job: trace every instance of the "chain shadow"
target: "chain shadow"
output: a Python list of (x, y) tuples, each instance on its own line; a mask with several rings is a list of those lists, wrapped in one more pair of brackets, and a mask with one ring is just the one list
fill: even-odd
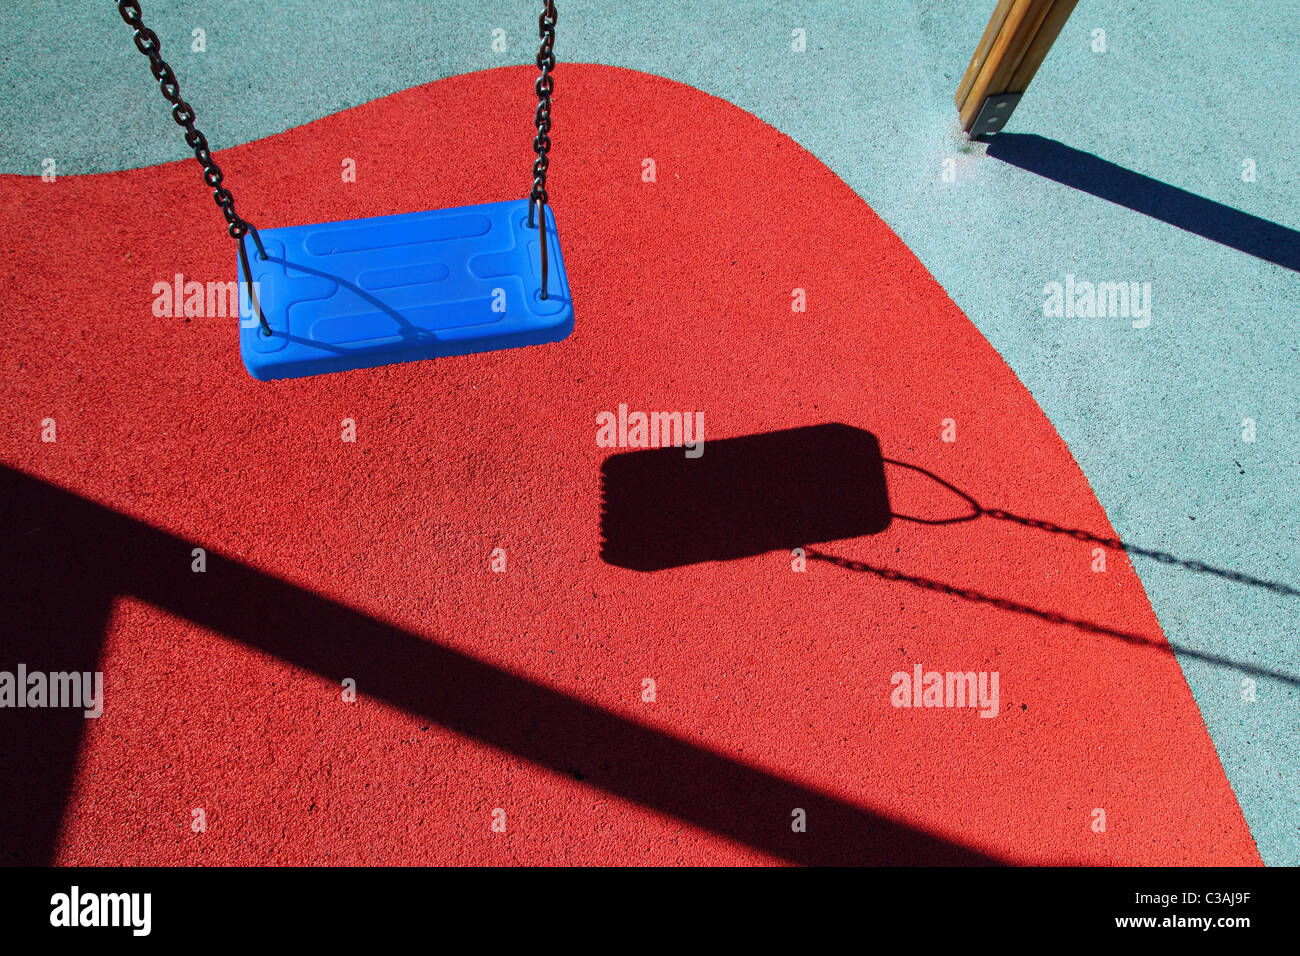
[[(1162, 637), (1145, 635), (895, 570), (833, 556), (809, 546), (880, 533), (896, 520), (931, 525), (960, 524), (988, 517), (1155, 559), (1173, 565), (1291, 596), (1300, 596), (1293, 587), (1128, 544), (1118, 539), (982, 506), (972, 496), (925, 468), (881, 456), (878, 438), (864, 430), (836, 422), (708, 442), (700, 459), (688, 459), (680, 447), (639, 450), (609, 456), (602, 467), (601, 557), (609, 564), (639, 571), (655, 571), (707, 561), (725, 560), (802, 547), (809, 557), (850, 570), (1000, 608), (1090, 633), (1299, 686), (1300, 677), (1164, 641)], [(911, 470), (937, 483), (965, 503), (966, 513), (933, 520), (899, 513), (891, 503), (884, 471), (886, 464)]]
[(1300, 686), (1300, 679), (1288, 673), (1202, 652), (1157, 638), (1096, 623), (966, 588), (880, 566), (836, 556), (809, 547), (807, 554), (809, 559), (828, 563), (853, 572), (870, 574), (887, 581), (906, 584), (930, 591), (954, 596), (972, 602), (986, 604), (1008, 611), (1028, 615), (1053, 624), (1069, 626), (1086, 633), (1118, 639), (1128, 644), (1183, 656), (1268, 679)]
[(964, 500), (971, 509), (969, 514), (940, 519), (930, 519), (894, 514), (895, 518), (921, 524), (936, 525), (964, 523), (985, 517), (1006, 521), (1049, 533), (1067, 536), (1079, 541), (1152, 559), (1165, 564), (1182, 568), (1270, 591), (1281, 596), (1300, 597), (1300, 590), (1290, 585), (1211, 565), (1198, 560), (1180, 558), (1168, 552), (1140, 546), (1113, 536), (1100, 536), (1085, 530), (1064, 527), (1049, 521), (1030, 518), (1000, 509), (983, 508), (973, 497), (937, 475), (919, 466), (891, 459), (884, 459), (885, 463), (913, 471), (943, 486)]

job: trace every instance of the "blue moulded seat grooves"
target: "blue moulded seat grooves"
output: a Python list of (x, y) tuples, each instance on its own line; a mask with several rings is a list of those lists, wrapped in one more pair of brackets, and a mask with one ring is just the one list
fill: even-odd
[(572, 302), (553, 216), (547, 208), (548, 299), (540, 298), (540, 244), (535, 220), (529, 228), (529, 201), (522, 200), (329, 223), (268, 229), (260, 232), (268, 258), (262, 261), (250, 236), (244, 237), (256, 293), (272, 335), (263, 332), (254, 311), (240, 317), (241, 356), (251, 376), (264, 381), (560, 341), (569, 335), (575, 325)]

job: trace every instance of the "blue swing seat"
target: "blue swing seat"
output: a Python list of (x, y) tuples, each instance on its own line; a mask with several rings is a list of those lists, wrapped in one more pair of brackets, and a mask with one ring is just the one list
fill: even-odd
[[(328, 223), (268, 229), (260, 233), (268, 259), (262, 260), (250, 235), (244, 237), (256, 295), (272, 334), (263, 331), (254, 309), (241, 315), (240, 343), (243, 362), (252, 377), (265, 381), (552, 342), (567, 338), (574, 326), (573, 308), (553, 217), (547, 208), (548, 298), (540, 298), (540, 246), (536, 218), (529, 224), (529, 199)], [(238, 265), (243, 310), (247, 306)]]

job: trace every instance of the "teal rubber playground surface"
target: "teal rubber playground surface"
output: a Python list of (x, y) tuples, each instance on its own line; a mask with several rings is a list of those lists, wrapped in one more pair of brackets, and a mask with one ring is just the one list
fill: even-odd
[[(556, 84), (563, 91), (566, 63), (602, 63), (662, 76), (729, 101), (789, 136), (832, 170), (900, 237), (1019, 377), (1068, 446), (1128, 551), (1188, 683), (1264, 862), (1300, 865), (1300, 239), (1300, 2), (1085, 2), (1075, 11), (1009, 123), (1007, 136), (988, 145), (964, 141), (952, 96), (992, 8), (992, 2), (569, 2), (560, 3)], [(214, 3), (146, 3), (145, 11), (215, 151), (255, 141), (435, 79), (531, 61), (537, 49), (535, 3), (314, 0)], [(48, 157), (66, 177), (151, 166), (190, 156), (113, 4), (11, 0), (0, 15), (0, 174), (39, 175)], [(1086, 281), (1149, 284), (1149, 316), (1045, 314), (1046, 287)], [(1250, 662), (1252, 673), (1215, 665), (1216, 658)], [(806, 31), (806, 50), (792, 51), (793, 30)], [(197, 28), (204, 30), (204, 53), (186, 42)], [(566, 118), (557, 105), (555, 137), (563, 138)], [(216, 232), (217, 215), (193, 227)], [(504, 30), (504, 51), (493, 50), (496, 30)]]

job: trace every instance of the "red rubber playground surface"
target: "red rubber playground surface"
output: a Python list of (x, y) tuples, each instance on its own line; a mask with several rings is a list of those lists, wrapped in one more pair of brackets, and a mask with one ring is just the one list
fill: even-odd
[[(267, 384), (251, 380), (240, 363), (234, 319), (151, 317), (155, 282), (233, 279), (236, 253), (192, 163), (57, 180), (6, 176), (3, 366), (5, 581), (16, 663), (103, 670), (106, 708), (97, 721), (50, 711), (5, 710), (0, 782), (8, 861), (78, 864), (449, 863), (971, 863), (1255, 864), (1260, 859), (1191, 694), (1126, 556), (1111, 549), (1104, 574), (1093, 572), (1094, 541), (972, 512), (970, 503), (1110, 539), (1114, 533), (1079, 469), (1030, 394), (902, 242), (845, 184), (789, 139), (739, 109), (684, 85), (612, 67), (563, 65), (550, 189), (575, 303), (576, 332), (557, 345)], [(614, 451), (595, 443), (597, 413), (630, 409), (703, 411), (708, 442), (836, 423), (877, 436), (889, 500), (876, 533), (813, 545), (805, 573), (794, 573), (789, 549), (637, 572), (602, 560), (602, 469)], [(512, 199), (526, 191), (533, 71), (521, 66), (441, 80), (218, 155), (242, 213), (263, 228)], [(923, 669), (998, 672), (1001, 699), (993, 720), (970, 708), (894, 708), (891, 674)], [(771, 471), (736, 474), (736, 490), (761, 525), (764, 495), (801, 478)], [(356, 159), (357, 182), (340, 182), (342, 158)], [(40, 441), (42, 419), (57, 421), (57, 443)], [(832, 476), (846, 464), (827, 454), (814, 463)], [(807, 313), (791, 312), (792, 289), (806, 290)], [(191, 572), (193, 548), (207, 549), (207, 571)], [(493, 549), (506, 549), (507, 572), (491, 572)], [(656, 160), (657, 182), (642, 182), (642, 159)], [(943, 420), (956, 422), (957, 441), (940, 441)], [(807, 832), (792, 832), (793, 810), (806, 811)], [(357, 702), (341, 699), (344, 679), (356, 680)], [(357, 441), (339, 440), (350, 417)]]

